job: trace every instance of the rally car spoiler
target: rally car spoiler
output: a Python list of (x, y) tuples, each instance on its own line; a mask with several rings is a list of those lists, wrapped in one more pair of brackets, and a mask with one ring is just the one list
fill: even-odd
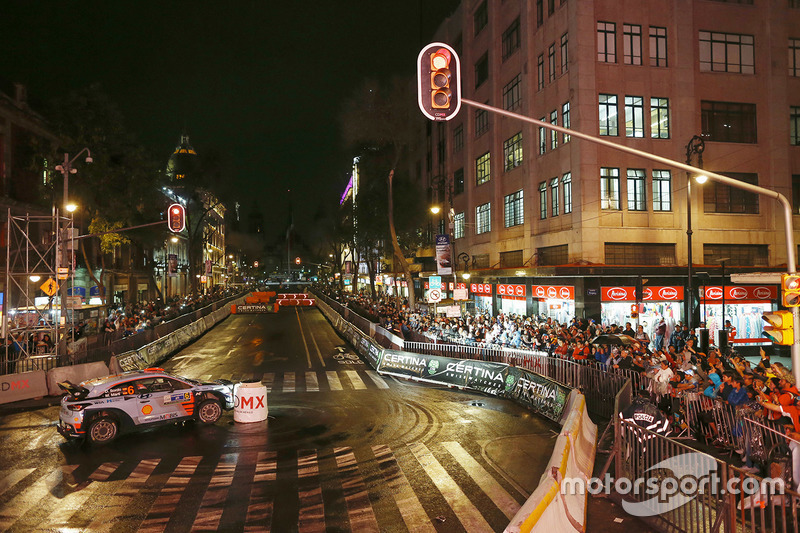
[(89, 394), (89, 390), (83, 387), (74, 384), (69, 381), (66, 381), (57, 383), (60, 388), (72, 397), (78, 400), (85, 398)]

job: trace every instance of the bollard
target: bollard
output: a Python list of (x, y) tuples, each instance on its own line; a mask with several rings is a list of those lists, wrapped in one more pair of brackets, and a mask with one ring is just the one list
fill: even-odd
[(268, 415), (267, 396), (266, 386), (259, 382), (247, 382), (236, 384), (234, 392), (234, 422), (248, 423), (265, 421)]

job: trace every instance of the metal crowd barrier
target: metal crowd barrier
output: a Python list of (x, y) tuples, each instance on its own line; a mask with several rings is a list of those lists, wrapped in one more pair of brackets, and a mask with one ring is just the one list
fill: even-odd
[(710, 455), (704, 454), (677, 441), (649, 431), (630, 422), (621, 420), (617, 423), (615, 481), (629, 480), (634, 487), (637, 480), (643, 480), (641, 487), (654, 480), (661, 488), (676, 486), (673, 480), (678, 480), (679, 491), (684, 497), (679, 501), (664, 498), (660, 499), (645, 491), (625, 490), (627, 484), (613, 483), (612, 497), (618, 501), (624, 500), (653, 508), (654, 512), (649, 516), (639, 516), (647, 524), (662, 531), (705, 532), (726, 531), (758, 531), (771, 532), (800, 531), (798, 511), (800, 496), (791, 482), (791, 476), (784, 476), (786, 470), (771, 468), (771, 477), (764, 478), (750, 474)]

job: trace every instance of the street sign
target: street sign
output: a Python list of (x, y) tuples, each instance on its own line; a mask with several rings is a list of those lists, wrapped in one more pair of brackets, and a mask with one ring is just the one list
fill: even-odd
[(53, 296), (58, 290), (59, 286), (57, 282), (52, 278), (48, 278), (48, 280), (43, 283), (40, 288), (43, 292), (49, 296)]
[(428, 302), (431, 303), (437, 303), (441, 301), (442, 297), (441, 290), (439, 289), (430, 289), (428, 295)]
[(64, 280), (68, 279), (69, 275), (69, 268), (67, 267), (59, 267), (57, 270), (57, 278), (60, 280)]
[(432, 289), (441, 289), (442, 285), (441, 276), (430, 276), (429, 279), (429, 288)]
[(468, 295), (467, 290), (468, 289), (465, 288), (461, 289), (455, 289), (454, 292), (454, 300), (468, 300)]

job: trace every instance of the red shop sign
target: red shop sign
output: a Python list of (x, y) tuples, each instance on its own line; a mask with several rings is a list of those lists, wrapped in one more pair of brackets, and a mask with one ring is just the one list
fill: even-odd
[[(466, 289), (466, 284), (464, 283), (457, 283), (456, 289)], [(454, 290), (453, 287), (453, 282), (449, 282), (448, 285), (448, 287), (450, 291)]]
[[(643, 301), (682, 301), (684, 298), (684, 288), (680, 286), (647, 286), (643, 288)], [(636, 301), (635, 287), (627, 286), (617, 286), (615, 287), (601, 287), (601, 301)]]
[(473, 294), (490, 295), (492, 294), (492, 288), (491, 284), (480, 284), (474, 283), (470, 285), (470, 290)]
[(531, 291), (533, 296), (538, 299), (551, 299), (570, 300), (574, 300), (574, 286), (543, 286), (533, 285)]
[[(749, 300), (774, 300), (778, 298), (777, 286), (725, 286), (725, 297), (726, 301)], [(723, 291), (721, 286), (705, 286), (703, 289), (702, 299), (707, 300), (722, 300)]]
[(517, 296), (522, 297), (526, 296), (526, 285), (498, 284), (497, 287), (497, 294), (503, 296)]

